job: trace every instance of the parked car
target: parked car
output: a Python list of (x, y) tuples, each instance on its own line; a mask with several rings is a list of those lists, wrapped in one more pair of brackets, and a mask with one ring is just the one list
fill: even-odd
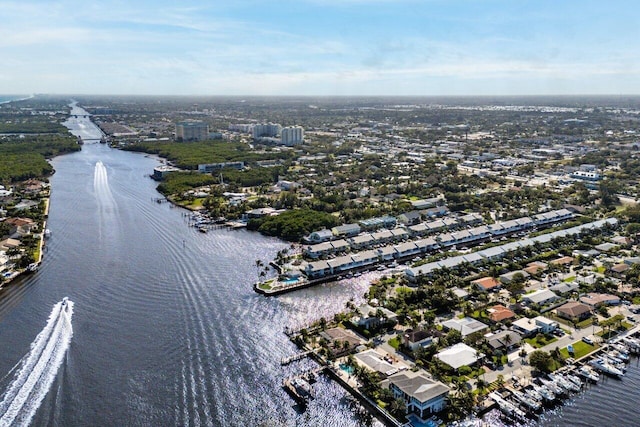
[(584, 337), (583, 336), (582, 341), (590, 345), (593, 345), (593, 340), (592, 340), (588, 337)]

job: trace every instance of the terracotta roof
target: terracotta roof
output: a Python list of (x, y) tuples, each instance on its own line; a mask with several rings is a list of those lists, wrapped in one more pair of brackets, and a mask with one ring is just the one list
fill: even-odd
[(500, 305), (496, 305), (488, 310), (490, 312), (489, 317), (493, 322), (499, 322), (511, 318), (515, 317), (515, 313), (507, 307)]
[(576, 317), (591, 311), (591, 307), (585, 304), (574, 301), (570, 301), (555, 310), (560, 313), (563, 313), (571, 317)]
[(498, 282), (495, 278), (491, 277), (485, 277), (483, 278), (474, 280), (471, 283), (476, 285), (481, 288), (485, 290), (489, 290), (494, 288), (500, 286), (500, 282)]
[(574, 260), (574, 258), (572, 257), (566, 256), (564, 257), (563, 257), (550, 261), (550, 264), (560, 265), (571, 264)]

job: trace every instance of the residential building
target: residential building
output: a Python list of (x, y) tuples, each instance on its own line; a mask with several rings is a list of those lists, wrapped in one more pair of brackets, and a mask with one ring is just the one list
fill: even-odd
[(484, 356), (479, 354), (475, 349), (462, 342), (441, 351), (434, 356), (439, 359), (439, 360), (456, 370), (463, 366), (470, 366), (474, 364)]
[(206, 140), (209, 136), (209, 125), (201, 121), (185, 121), (181, 122), (177, 122), (175, 128), (176, 140), (181, 141), (199, 141)]
[(609, 294), (590, 293), (580, 297), (579, 301), (592, 307), (599, 307), (603, 305), (619, 305), (621, 301), (618, 296)]
[(524, 336), (524, 337), (528, 337), (532, 336), (536, 334), (540, 331), (541, 327), (536, 323), (534, 319), (524, 317), (517, 320), (512, 323), (512, 329), (518, 332)]
[(475, 319), (467, 317), (460, 319), (456, 318), (443, 322), (442, 324), (444, 328), (457, 330), (462, 333), (460, 334), (464, 337), (473, 333), (482, 331), (488, 328), (489, 326)]
[(548, 289), (540, 289), (528, 294), (522, 295), (522, 300), (527, 303), (532, 304), (544, 305), (560, 298), (552, 291)]
[(374, 328), (385, 322), (397, 322), (397, 314), (383, 307), (373, 307), (368, 304), (363, 304), (356, 308), (358, 315), (353, 318), (352, 322), (357, 325), (369, 329)]
[(301, 144), (304, 140), (304, 129), (300, 126), (291, 126), (282, 128), (280, 132), (281, 136), (281, 142), (283, 145), (290, 146)]
[(490, 291), (499, 289), (501, 285), (499, 281), (492, 277), (486, 277), (478, 279), (472, 281), (471, 284), (476, 286), (479, 290), (484, 291)]
[(494, 334), (487, 337), (488, 344), (495, 350), (510, 350), (515, 347), (519, 345), (522, 339), (522, 336), (516, 332), (509, 330), (503, 330), (499, 332)]
[(416, 414), (419, 418), (424, 419), (428, 418), (432, 415), (441, 411), (446, 407), (446, 399), (450, 389), (442, 383), (431, 379), (422, 371), (413, 372), (411, 371), (406, 371), (389, 377), (384, 383), (393, 393), (395, 397), (400, 398), (405, 401), (407, 414)]
[(430, 346), (433, 342), (433, 338), (431, 334), (427, 331), (422, 329), (416, 330), (407, 330), (403, 337), (403, 341), (405, 345), (413, 351), (415, 351), (417, 348)]
[(538, 316), (533, 319), (535, 323), (540, 329), (541, 333), (547, 334), (551, 333), (559, 327), (558, 322), (554, 321), (543, 316)]
[(556, 312), (558, 316), (573, 321), (580, 321), (585, 319), (591, 316), (592, 307), (586, 304), (579, 302), (575, 301), (571, 301), (557, 308)]
[(496, 323), (515, 318), (515, 313), (507, 307), (497, 304), (499, 305), (495, 305), (487, 310), (489, 314), (489, 318), (492, 322)]

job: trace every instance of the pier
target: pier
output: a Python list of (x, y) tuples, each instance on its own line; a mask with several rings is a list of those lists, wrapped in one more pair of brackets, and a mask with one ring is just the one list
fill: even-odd
[(309, 350), (304, 352), (295, 354), (289, 357), (288, 357), (281, 359), (281, 365), (284, 366), (289, 364), (293, 362), (310, 356), (313, 352), (313, 350)]

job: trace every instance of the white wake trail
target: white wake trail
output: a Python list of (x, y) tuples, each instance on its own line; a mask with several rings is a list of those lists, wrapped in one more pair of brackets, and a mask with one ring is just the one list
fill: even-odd
[(115, 199), (112, 194), (108, 179), (107, 169), (101, 161), (98, 161), (95, 166), (94, 171), (94, 191), (100, 205), (100, 210), (105, 210), (114, 209), (116, 204)]
[(22, 359), (12, 382), (3, 395), (0, 404), (0, 427), (11, 426), (27, 426), (39, 407), (50, 388), (64, 359), (65, 354), (70, 344), (73, 333), (71, 321), (73, 312), (73, 302), (65, 300), (54, 305), (46, 325), (31, 345), (31, 349)]

